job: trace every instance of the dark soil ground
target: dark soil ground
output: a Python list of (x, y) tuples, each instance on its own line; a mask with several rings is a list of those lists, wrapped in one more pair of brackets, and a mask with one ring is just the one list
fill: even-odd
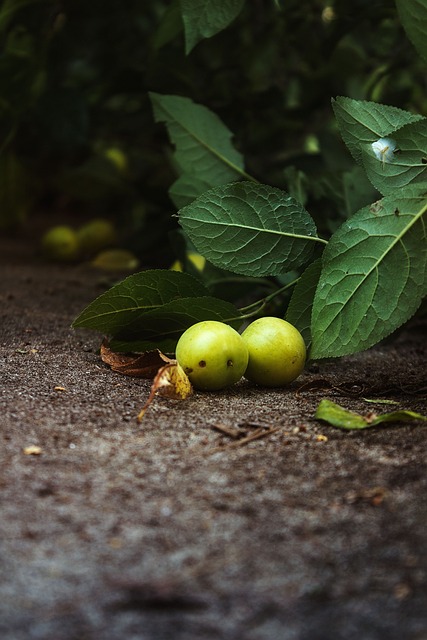
[[(324, 396), (361, 413), (408, 409), (426, 414), (426, 326), (418, 319), (393, 339), (361, 355), (313, 365), (288, 389), (266, 391), (244, 382), (222, 393), (197, 393), (185, 402), (156, 399), (139, 425), (135, 418), (149, 394), (150, 382), (113, 373), (99, 359), (100, 335), (70, 329), (71, 320), (105, 287), (105, 276), (85, 265), (67, 266), (46, 265), (34, 259), (19, 242), (0, 241), (1, 346), (0, 587), (0, 637), (4, 640), (383, 640), (427, 640), (427, 428), (422, 421), (347, 433), (318, 422), (312, 415)], [(241, 439), (261, 429), (265, 437), (246, 442)], [(396, 406), (368, 402), (363, 398), (398, 401)], [(26, 447), (40, 446), (40, 454), (31, 454)]]

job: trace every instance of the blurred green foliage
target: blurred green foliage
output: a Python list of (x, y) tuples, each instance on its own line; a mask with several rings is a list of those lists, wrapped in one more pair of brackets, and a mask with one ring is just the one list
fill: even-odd
[[(289, 190), (310, 208), (320, 230), (333, 231), (341, 219), (366, 202), (372, 201), (372, 192), (363, 175), (352, 171), (354, 166), (339, 137), (331, 108), (331, 98), (339, 95), (382, 102), (423, 114), (427, 111), (425, 67), (402, 29), (393, 0), (285, 0), (247, 0), (237, 18), (225, 30), (197, 43), (187, 56), (180, 2), (123, 0), (5, 0), (0, 8), (0, 229), (21, 225), (43, 211), (55, 222), (64, 212), (79, 219), (109, 215), (121, 228), (123, 244), (141, 256), (144, 263), (167, 264), (174, 252), (168, 241), (170, 231), (177, 227), (167, 189), (176, 180), (166, 129), (155, 122), (147, 92), (182, 95), (213, 110), (235, 135), (235, 145), (245, 158), (246, 170), (261, 182)], [(104, 154), (113, 147), (123, 151), (128, 161), (125, 171)]]

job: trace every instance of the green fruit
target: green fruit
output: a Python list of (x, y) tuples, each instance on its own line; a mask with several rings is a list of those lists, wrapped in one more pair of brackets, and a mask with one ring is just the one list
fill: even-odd
[(284, 320), (274, 317), (264, 317), (256, 320), (249, 325), (242, 334), (242, 338), (247, 346), (249, 354), (249, 362), (245, 374), (247, 379), (260, 385), (270, 387), (277, 387), (284, 386), (297, 378), (304, 369), (306, 354), (306, 347), (300, 332), (292, 325)]
[(116, 147), (111, 147), (105, 150), (104, 155), (116, 168), (122, 175), (126, 174), (128, 170), (128, 160), (126, 156), (122, 150)]
[(99, 252), (112, 246), (117, 243), (117, 235), (114, 226), (110, 221), (103, 219), (94, 219), (81, 227), (77, 232), (78, 241), (82, 254), (86, 256), (90, 256), (95, 255)]
[(216, 321), (203, 321), (193, 325), (183, 333), (176, 346), (176, 359), (186, 373), (195, 388), (203, 390), (218, 390), (233, 385), (244, 375), (248, 361), (248, 350), (240, 334), (229, 325)]
[(60, 261), (68, 261), (76, 259), (79, 254), (79, 244), (76, 232), (70, 227), (63, 225), (59, 226), (53, 227), (44, 234), (41, 241), (43, 255), (48, 259)]

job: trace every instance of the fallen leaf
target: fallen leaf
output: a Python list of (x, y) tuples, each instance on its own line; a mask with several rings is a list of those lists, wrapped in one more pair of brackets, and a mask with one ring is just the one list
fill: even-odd
[(372, 488), (363, 488), (357, 491), (349, 491), (345, 496), (345, 501), (350, 504), (352, 504), (361, 501), (365, 501), (369, 502), (373, 506), (379, 506), (384, 500), (387, 494), (387, 489), (381, 486), (377, 486)]
[(190, 396), (193, 391), (192, 386), (188, 377), (177, 361), (172, 360), (159, 369), (154, 379), (148, 399), (138, 416), (138, 421), (141, 421), (148, 407), (152, 402), (156, 394), (172, 399), (179, 400), (183, 400)]
[(148, 351), (142, 354), (137, 355), (133, 354), (126, 354), (115, 352), (110, 349), (106, 340), (104, 340), (101, 346), (100, 353), (102, 361), (111, 367), (113, 371), (129, 376), (145, 378), (154, 378), (157, 374), (160, 368), (166, 363), (175, 362), (158, 350)]
[(127, 250), (117, 249), (111, 249), (109, 250), (105, 250), (98, 254), (92, 262), (92, 266), (107, 271), (132, 271), (137, 269), (139, 265), (139, 260), (134, 254)]
[(417, 420), (427, 421), (427, 417), (411, 411), (405, 410), (378, 415), (371, 412), (367, 415), (363, 416), (348, 410), (333, 402), (326, 399), (322, 399), (315, 413), (315, 418), (327, 422), (331, 425), (342, 429), (351, 430), (359, 430), (389, 422), (407, 422)]
[(326, 436), (322, 434), (318, 434), (316, 437), (316, 441), (321, 442), (327, 442), (328, 440), (327, 436)]
[(23, 451), (25, 455), (40, 455), (42, 452), (42, 448), (39, 446), (35, 445), (31, 445), (24, 448)]

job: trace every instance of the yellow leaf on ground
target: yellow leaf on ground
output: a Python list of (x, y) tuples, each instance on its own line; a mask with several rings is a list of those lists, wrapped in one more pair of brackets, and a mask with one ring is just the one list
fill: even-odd
[(24, 448), (23, 451), (25, 455), (40, 455), (42, 452), (42, 448), (39, 446), (35, 445), (31, 445)]
[(153, 382), (148, 400), (138, 415), (138, 421), (141, 421), (147, 409), (152, 402), (156, 394), (175, 400), (183, 400), (190, 396), (193, 391), (192, 386), (188, 377), (180, 365), (175, 361), (171, 361), (160, 368)]

